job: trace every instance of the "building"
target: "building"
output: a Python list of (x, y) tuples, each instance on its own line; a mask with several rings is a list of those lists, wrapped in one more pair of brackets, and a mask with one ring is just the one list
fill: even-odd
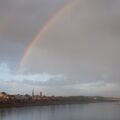
[(40, 92), (40, 97), (42, 97), (42, 92)]
[(34, 88), (32, 91), (32, 97), (34, 97)]
[(7, 101), (9, 99), (9, 95), (6, 95), (8, 94), (4, 92), (0, 92), (0, 101)]

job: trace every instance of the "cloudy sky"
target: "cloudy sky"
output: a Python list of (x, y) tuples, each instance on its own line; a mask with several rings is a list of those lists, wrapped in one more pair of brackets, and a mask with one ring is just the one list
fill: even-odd
[(8, 0), (0, 1), (0, 91), (6, 91), (10, 93), (23, 93), (25, 92), (30, 93), (34, 87), (37, 94), (41, 91), (48, 95), (95, 95), (120, 96), (120, 30), (120, 0), (74, 0), (75, 4), (69, 9), (51, 25), (39, 39), (36, 43), (32, 48), (30, 54), (25, 58), (18, 71), (17, 72), (16, 67), (20, 62), (25, 49), (37, 33), (37, 32), (44, 24), (58, 9), (63, 7), (67, 1), (69, 5), (70, 0), (13, 0), (10, 1)]

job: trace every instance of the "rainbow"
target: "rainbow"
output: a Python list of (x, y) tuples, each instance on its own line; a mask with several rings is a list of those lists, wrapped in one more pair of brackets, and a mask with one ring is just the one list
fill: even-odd
[(60, 18), (69, 10), (74, 6), (75, 3), (76, 5), (76, 1), (79, 1), (77, 0), (73, 0), (68, 3), (64, 4), (64, 6), (58, 10), (56, 11), (58, 12), (56, 12), (47, 20), (43, 26), (44, 27), (41, 27), (37, 34), (35, 36), (26, 48), (23, 55), (21, 60), (20, 61), (19, 66), (18, 64), (18, 69), (20, 69), (22, 65), (23, 65), (25, 60), (29, 55), (31, 53), (32, 49), (37, 42), (39, 39), (40, 41), (40, 39), (45, 33), (49, 27), (50, 27)]

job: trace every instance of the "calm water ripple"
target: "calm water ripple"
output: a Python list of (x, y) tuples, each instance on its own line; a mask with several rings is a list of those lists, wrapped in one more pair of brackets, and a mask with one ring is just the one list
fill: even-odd
[(15, 108), (10, 108), (0, 109), (0, 120), (120, 120), (120, 104), (116, 103), (95, 103), (91, 104), (86, 104), (72, 105), (68, 105), (50, 106), (41, 106), (33, 107)]

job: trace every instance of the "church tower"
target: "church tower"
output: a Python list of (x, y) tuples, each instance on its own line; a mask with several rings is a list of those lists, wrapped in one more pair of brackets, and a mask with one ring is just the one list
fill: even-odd
[(32, 97), (34, 97), (34, 89), (33, 87), (32, 93)]

